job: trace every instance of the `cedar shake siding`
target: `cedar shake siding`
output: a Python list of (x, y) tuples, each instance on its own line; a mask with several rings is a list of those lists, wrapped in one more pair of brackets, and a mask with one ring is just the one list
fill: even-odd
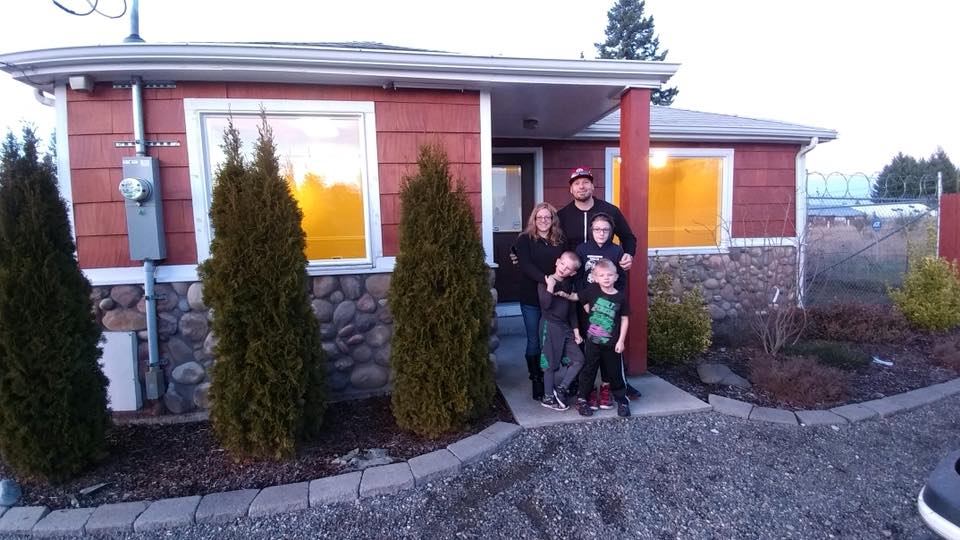
[[(354, 101), (371, 101), (375, 103), (381, 219), (384, 256), (395, 256), (398, 251), (399, 189), (403, 175), (414, 173), (419, 144), (439, 142), (447, 149), (453, 174), (462, 179), (479, 224), (480, 208), (480, 126), (479, 93), (418, 90), (385, 90), (377, 88), (274, 84), (179, 82), (174, 89), (144, 89), (144, 121), (147, 140), (180, 141), (180, 147), (148, 148), (149, 155), (159, 158), (167, 256), (163, 264), (193, 264), (197, 262), (183, 98), (231, 98)], [(68, 129), (75, 226), (79, 262), (82, 268), (129, 267), (141, 264), (129, 258), (123, 202), (117, 188), (121, 178), (121, 157), (135, 155), (134, 148), (114, 148), (114, 142), (133, 140), (131, 90), (114, 88), (108, 83), (99, 83), (91, 94), (68, 90)]]

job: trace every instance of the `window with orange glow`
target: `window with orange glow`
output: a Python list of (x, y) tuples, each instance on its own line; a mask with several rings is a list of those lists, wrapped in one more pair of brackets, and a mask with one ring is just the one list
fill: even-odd
[[(693, 157), (661, 155), (654, 152), (651, 156), (649, 168), (649, 214), (648, 235), (650, 248), (712, 247), (720, 245), (721, 204), (723, 173), (723, 157)], [(614, 156), (612, 169), (613, 203), (619, 205), (620, 157)]]
[[(273, 131), (281, 174), (288, 184), (303, 213), (302, 226), (306, 235), (306, 256), (311, 262), (336, 261), (357, 261), (369, 259), (364, 180), (365, 147), (363, 143), (363, 120), (360, 114), (268, 115), (266, 119)], [(258, 136), (259, 116), (249, 115), (235, 116), (232, 121), (240, 133), (246, 155), (251, 156)], [(205, 115), (203, 124), (207, 142), (220, 140), (227, 125), (227, 115)], [(208, 171), (215, 171), (224, 158), (220, 145), (207, 144)]]

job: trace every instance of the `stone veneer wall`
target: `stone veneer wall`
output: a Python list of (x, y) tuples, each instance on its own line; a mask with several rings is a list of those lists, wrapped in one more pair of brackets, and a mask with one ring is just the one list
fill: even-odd
[[(322, 344), (328, 358), (327, 383), (331, 400), (356, 398), (389, 392), (393, 373), (389, 370), (390, 346), (393, 324), (387, 300), (391, 274), (366, 274), (362, 275), (326, 276), (312, 278), (311, 303), (318, 320)], [(214, 361), (213, 350), (216, 340), (210, 329), (211, 310), (204, 304), (202, 282), (156, 284), (159, 345), (167, 386), (163, 401), (169, 411), (177, 414), (209, 408), (210, 368)], [(138, 335), (141, 385), (147, 368), (148, 352), (145, 307), (142, 287), (138, 285), (93, 286), (92, 295), (97, 319), (106, 331), (135, 331)], [(491, 361), (495, 360), (494, 352), (499, 344), (495, 315), (491, 323)], [(491, 288), (495, 304), (497, 292)]]
[(713, 322), (714, 333), (718, 336), (734, 338), (747, 321), (746, 316), (772, 301), (776, 288), (780, 289), (779, 301), (794, 301), (797, 288), (797, 258), (796, 249), (792, 247), (770, 246), (772, 247), (730, 248), (729, 252), (698, 255), (670, 255), (649, 257), (650, 273), (655, 272), (659, 265), (674, 276), (673, 292), (677, 294), (698, 285), (701, 289)]

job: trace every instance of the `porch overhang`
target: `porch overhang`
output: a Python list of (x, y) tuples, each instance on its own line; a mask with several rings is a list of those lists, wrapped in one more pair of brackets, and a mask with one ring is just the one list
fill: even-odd
[(276, 83), (372, 86), (401, 89), (407, 88), (490, 92), (491, 100), (492, 137), (529, 138), (566, 138), (574, 136), (618, 107), (621, 94), (628, 88), (658, 89), (677, 71), (678, 63), (614, 60), (569, 60), (473, 56), (425, 51), (344, 48), (274, 44), (212, 44), (204, 43), (148, 44), (137, 43), (35, 50), (0, 55), (0, 68), (22, 83), (51, 93), (57, 84), (65, 84), (70, 76), (87, 76), (95, 82), (129, 81), (134, 75), (149, 81), (271, 82)]

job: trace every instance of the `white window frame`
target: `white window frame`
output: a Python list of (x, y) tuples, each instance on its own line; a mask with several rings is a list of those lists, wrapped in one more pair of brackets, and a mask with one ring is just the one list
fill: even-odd
[(206, 156), (210, 144), (218, 144), (219, 138), (208, 137), (204, 132), (203, 121), (205, 114), (259, 115), (262, 109), (269, 115), (322, 115), (326, 114), (357, 115), (361, 117), (361, 141), (366, 156), (361, 169), (363, 202), (365, 207), (364, 224), (367, 257), (360, 259), (336, 260), (308, 260), (307, 271), (309, 275), (318, 275), (392, 271), (395, 261), (395, 257), (384, 257), (383, 253), (376, 137), (375, 104), (371, 101), (348, 101), (208, 98), (187, 98), (183, 100), (186, 123), (186, 137), (188, 144), (188, 158), (197, 250), (198, 265), (210, 257), (210, 242), (213, 236), (209, 215), (212, 192), (212, 178), (215, 171), (209, 171)]
[[(733, 148), (684, 148), (650, 147), (650, 157), (655, 153), (664, 154), (668, 157), (711, 158), (721, 158), (721, 190), (720, 213), (718, 226), (720, 230), (720, 245), (682, 247), (648, 248), (648, 256), (666, 255), (708, 254), (728, 251), (732, 243), (731, 237), (733, 194), (733, 176), (735, 152)], [(606, 147), (605, 152), (605, 196), (608, 201), (613, 201), (613, 168), (614, 158), (620, 156), (620, 147)]]

